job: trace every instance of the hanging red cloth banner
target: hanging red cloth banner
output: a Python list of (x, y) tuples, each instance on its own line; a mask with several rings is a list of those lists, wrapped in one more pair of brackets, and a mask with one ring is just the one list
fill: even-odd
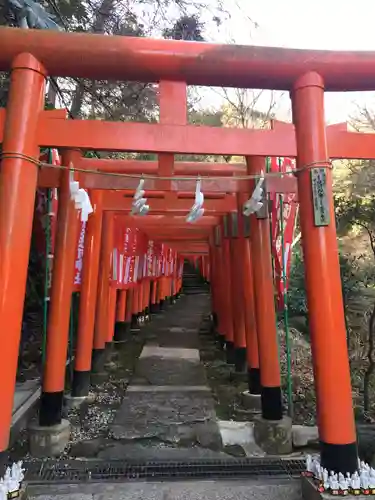
[(172, 259), (171, 266), (172, 267), (171, 271), (171, 275), (175, 278), (177, 277), (177, 251), (173, 251), (172, 255)]
[(85, 240), (86, 222), (81, 222), (81, 226), (77, 249), (77, 254), (75, 264), (75, 270), (73, 286), (73, 291), (79, 291), (81, 284), (82, 268), (83, 262), (84, 244)]
[(123, 268), (122, 273), (122, 282), (121, 287), (125, 289), (129, 287), (133, 282), (131, 273), (133, 256), (132, 254), (133, 244), (134, 232), (132, 228), (126, 227), (121, 227), (121, 238), (123, 254), (122, 265)]
[(140, 263), (139, 238), (140, 239), (139, 229), (135, 227), (135, 240), (134, 238), (135, 243), (133, 248), (134, 253), (134, 257), (133, 278), (133, 282), (135, 286), (139, 281), (141, 268)]
[[(295, 193), (288, 193), (281, 196), (273, 192), (270, 196), (272, 209), (271, 210), (271, 226), (272, 236), (271, 247), (274, 260), (274, 269), (278, 308), (282, 309), (284, 305), (283, 297), (284, 295), (284, 280), (285, 282), (285, 293), (287, 290), (289, 281), (291, 260), (291, 247), (293, 240), (298, 206)], [(270, 159), (270, 171), (283, 173), (295, 170), (295, 161), (289, 158), (275, 157)], [(284, 244), (284, 263), (283, 260), (283, 242)], [(281, 215), (281, 205), (284, 209)]]
[(119, 284), (119, 274), (120, 276), (119, 267), (120, 243), (120, 225), (119, 220), (115, 215), (114, 219), (112, 240), (113, 242), (112, 250), (110, 258), (110, 286), (114, 288), (118, 288)]
[(168, 274), (168, 262), (169, 248), (164, 244), (162, 244), (162, 274), (163, 276), (167, 276)]
[(147, 268), (147, 260), (148, 240), (147, 235), (139, 231), (138, 238), (138, 246), (137, 250), (139, 257), (138, 282), (146, 278)]
[[(38, 189), (36, 195), (36, 203), (34, 224), (33, 231), (39, 253), (44, 256), (49, 260), (48, 273), (48, 289), (50, 288), (52, 279), (53, 260), (57, 222), (58, 206), (58, 189), (54, 188), (50, 190), (50, 202), (48, 203), (48, 189)], [(81, 276), (83, 260), (84, 242), (86, 222), (81, 222), (81, 225), (75, 264), (75, 271), (73, 285), (73, 291), (79, 291), (81, 283)], [(51, 149), (50, 153), (46, 153), (40, 156), (40, 161), (49, 162), (53, 165), (61, 165), (61, 159), (56, 149)], [(48, 237), (48, 254), (46, 257), (47, 239)]]
[(131, 241), (129, 250), (130, 254), (129, 265), (128, 286), (131, 287), (136, 284), (136, 279), (138, 268), (138, 259), (136, 258), (137, 242), (138, 234), (139, 230), (136, 228), (131, 228)]
[(166, 248), (165, 263), (165, 276), (171, 276), (172, 272), (172, 271), (173, 252), (171, 248)]
[(178, 268), (178, 278), (181, 279), (183, 275), (184, 258), (183, 257), (179, 257)]
[(153, 253), (152, 274), (153, 278), (157, 278), (161, 276), (161, 269), (162, 251), (160, 243), (157, 242), (153, 242)]
[(146, 261), (146, 276), (148, 279), (152, 279), (155, 275), (154, 274), (154, 269), (153, 265), (154, 261), (154, 244), (153, 240), (148, 240), (147, 246)]
[(118, 273), (117, 277), (116, 288), (120, 289), (123, 288), (124, 274), (124, 240), (125, 228), (123, 224), (119, 220), (115, 220), (114, 235), (114, 245), (117, 249), (118, 259)]

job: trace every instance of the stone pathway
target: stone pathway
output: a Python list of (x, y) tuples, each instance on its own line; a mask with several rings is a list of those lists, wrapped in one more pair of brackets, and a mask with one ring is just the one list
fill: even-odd
[[(209, 309), (209, 299), (206, 295), (184, 296), (174, 307), (156, 318), (135, 369), (134, 374), (121, 405), (115, 416), (111, 429), (112, 438), (119, 441), (119, 444), (105, 450), (99, 456), (103, 458), (115, 458), (120, 455), (125, 458), (124, 453), (133, 450), (137, 446), (137, 455), (141, 454), (143, 459), (155, 459), (155, 455), (170, 459), (175, 456), (181, 459), (183, 455), (190, 458), (201, 456), (205, 449), (211, 457), (210, 451), (219, 452), (222, 448), (221, 436), (215, 413), (213, 397), (207, 384), (204, 368), (199, 355), (199, 328)], [(191, 448), (190, 454), (187, 448)]]
[(33, 410), (40, 396), (41, 391), (40, 386), (40, 379), (35, 379), (16, 384), (13, 405), (13, 409), (11, 427), (11, 443), (16, 440), (19, 433), (25, 426), (27, 422), (27, 419)]
[(255, 500), (297, 500), (302, 499), (300, 482), (291, 480), (271, 479), (260, 481), (243, 479), (238, 481), (223, 480), (189, 481), (138, 482), (122, 484), (56, 485), (52, 495), (50, 491), (51, 487), (42, 486), (34, 487), (32, 492), (27, 496), (31, 500), (144, 500)]
[[(203, 294), (182, 297), (179, 302), (164, 313), (154, 317), (152, 323), (144, 327), (137, 337), (139, 348), (137, 355), (132, 355), (127, 346), (115, 353), (122, 359), (125, 353), (138, 361), (126, 380), (122, 399), (114, 410), (114, 417), (109, 426), (109, 434), (86, 441), (93, 449), (92, 457), (106, 462), (111, 460), (168, 461), (190, 462), (195, 459), (215, 459), (236, 460), (229, 450), (238, 437), (238, 431), (233, 422), (221, 422), (217, 419), (213, 394), (207, 382), (205, 367), (200, 358), (199, 348), (203, 338), (199, 339), (199, 331), (204, 318), (209, 313), (209, 297)], [(62, 484), (28, 485), (28, 498), (36, 500), (102, 500), (106, 499), (129, 500), (215, 500), (219, 498), (225, 500), (267, 500), (280, 499), (297, 500), (301, 495), (299, 482), (279, 479), (248, 480), (244, 478), (236, 481), (224, 480), (160, 481), (129, 481), (117, 484), (88, 482), (79, 484)], [(252, 423), (240, 423), (242, 434), (241, 447), (251, 456), (260, 456), (259, 449), (252, 442), (248, 451), (246, 446), (252, 439)], [(116, 372), (115, 380), (118, 384), (120, 373)]]

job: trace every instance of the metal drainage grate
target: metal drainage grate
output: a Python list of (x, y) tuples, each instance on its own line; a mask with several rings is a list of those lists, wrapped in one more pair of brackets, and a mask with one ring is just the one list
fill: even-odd
[(246, 459), (218, 460), (204, 460), (185, 462), (158, 461), (134, 462), (116, 460), (110, 461), (81, 461), (75, 460), (54, 462), (50, 461), (35, 461), (25, 464), (27, 472), (25, 477), (28, 482), (40, 483), (53, 481), (63, 483), (73, 483), (95, 481), (106, 481), (110, 482), (132, 480), (157, 480), (166, 479), (171, 480), (217, 478), (253, 478), (270, 477), (295, 478), (299, 477), (305, 468), (305, 461), (296, 459), (287, 460), (277, 459)]

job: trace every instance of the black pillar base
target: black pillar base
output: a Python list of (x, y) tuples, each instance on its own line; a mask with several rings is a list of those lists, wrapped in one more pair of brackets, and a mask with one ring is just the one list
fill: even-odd
[(211, 314), (212, 320), (212, 324), (213, 324), (216, 329), (218, 325), (218, 317), (216, 312), (212, 312)]
[(212, 335), (218, 335), (217, 328), (218, 330), (218, 318), (216, 313), (214, 312), (211, 313), (211, 318), (210, 331)]
[(234, 359), (235, 371), (238, 373), (245, 373), (246, 371), (247, 366), (246, 359), (246, 347), (235, 347), (234, 350)]
[(8, 450), (4, 450), (6, 451), (0, 451), (0, 477), (4, 477), (6, 470), (6, 469), (9, 465), (9, 454)]
[(131, 329), (138, 328), (139, 324), (138, 318), (139, 320), (139, 315), (137, 314), (132, 314), (131, 325)]
[(160, 307), (158, 303), (154, 303), (156, 304), (150, 304), (150, 313), (153, 314), (158, 314), (160, 311)]
[(104, 349), (93, 349), (92, 356), (92, 369), (91, 367), (92, 372), (98, 373), (102, 373), (104, 370), (104, 368), (106, 360), (106, 350)]
[(115, 325), (114, 340), (115, 342), (119, 342), (123, 341), (127, 339), (130, 331), (130, 323), (128, 322), (116, 322)]
[(144, 318), (145, 316), (144, 311), (141, 311), (138, 315), (138, 327), (140, 327), (144, 326)]
[(345, 476), (348, 471), (351, 474), (355, 472), (358, 468), (358, 460), (357, 443), (344, 444), (340, 445), (327, 443), (320, 441), (321, 459), (321, 465), (328, 470), (332, 470), (336, 473), (343, 473)]
[(72, 397), (84, 397), (88, 396), (89, 392), (90, 384), (90, 371), (79, 371), (73, 370), (73, 376), (71, 394)]
[(161, 300), (159, 303), (159, 309), (160, 311), (164, 311), (166, 307), (165, 300)]
[(145, 323), (148, 323), (150, 320), (150, 311), (149, 307), (146, 307), (144, 312), (145, 318)]
[(249, 392), (250, 394), (259, 395), (261, 394), (260, 370), (259, 368), (258, 368), (249, 368), (248, 371), (248, 386)]
[(225, 346), (225, 335), (223, 335), (219, 333), (217, 333), (217, 339), (221, 349), (223, 350)]
[(282, 420), (283, 416), (282, 393), (280, 387), (262, 387), (261, 390), (262, 417), (266, 420)]
[(49, 427), (60, 424), (62, 420), (63, 398), (63, 390), (58, 392), (42, 392), (40, 401), (39, 418), (39, 425), (43, 427)]
[(235, 364), (234, 349), (234, 343), (231, 341), (225, 341), (226, 359), (227, 363), (233, 365)]
[[(105, 347), (106, 357), (105, 355), (106, 359), (108, 355), (113, 349), (114, 345), (112, 341), (110, 342), (106, 342)], [(107, 362), (107, 359), (106, 360)]]

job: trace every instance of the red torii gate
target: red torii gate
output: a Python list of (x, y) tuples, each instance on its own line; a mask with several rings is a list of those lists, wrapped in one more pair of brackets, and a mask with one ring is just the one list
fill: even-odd
[[(0, 431), (0, 452), (7, 449), (29, 251), (35, 191), (38, 185), (58, 185), (61, 193), (53, 287), (50, 305), (55, 304), (50, 326), (63, 335), (54, 334), (49, 342), (42, 400), (43, 416), (50, 425), (59, 421), (63, 387), (62, 353), (66, 327), (75, 246), (71, 242), (78, 219), (69, 197), (68, 170), (60, 172), (60, 180), (50, 173), (38, 172), (37, 160), (40, 146), (65, 148), (63, 165), (84, 163), (76, 150), (141, 151), (159, 153), (158, 173), (166, 177), (173, 176), (173, 153), (245, 155), (247, 174), (259, 175), (266, 156), (297, 156), (297, 180), (313, 355), (322, 461), (324, 467), (345, 473), (357, 468), (356, 441), (334, 218), (330, 158), (375, 158), (374, 135), (350, 133), (339, 127), (325, 128), (323, 99), (325, 90), (372, 90), (375, 86), (375, 53), (312, 51), (208, 44), (1, 28), (0, 70), (12, 70), (7, 112), (1, 116), (0, 135), (3, 156), (0, 177), (0, 320), (7, 333), (3, 341), (0, 362), (2, 369)], [(250, 217), (251, 234), (250, 245), (244, 244), (245, 229), (242, 214), (238, 211), (238, 220), (229, 225), (227, 215), (217, 227), (219, 239), (210, 234), (214, 306), (229, 304), (225, 314), (217, 314), (228, 344), (240, 340), (235, 346), (242, 350), (245, 327), (255, 318), (244, 317), (243, 302), (230, 299), (238, 297), (238, 286), (244, 291), (256, 317), (257, 336), (248, 335), (249, 346), (257, 337), (260, 361), (248, 360), (255, 380), (260, 375), (263, 419), (282, 421), (281, 389), (273, 306), (272, 274), (269, 259), (268, 223), (266, 216)], [(103, 79), (124, 79), (159, 83), (165, 90), (159, 124), (123, 123), (81, 120), (70, 121), (59, 115), (42, 110), (46, 74)], [(186, 125), (186, 84), (291, 90), (295, 131), (290, 127), (276, 127), (272, 130), (234, 130)], [(131, 200), (111, 190), (121, 185), (86, 174), (81, 176), (85, 186), (93, 190), (98, 203), (102, 203), (103, 224), (94, 217), (95, 234), (104, 233), (102, 248), (109, 247), (106, 239), (115, 211), (129, 211)], [(158, 191), (166, 192), (165, 199), (153, 199), (155, 213), (182, 214), (192, 202), (171, 192), (172, 180), (159, 180)], [(322, 226), (317, 224), (313, 203), (311, 174), (317, 166), (325, 172), (325, 201)], [(207, 200), (207, 214), (216, 215), (235, 211), (242, 199), (226, 193), (223, 198)], [(102, 349), (101, 327), (105, 322), (105, 309), (97, 308), (94, 349)], [(104, 284), (106, 270), (101, 267), (98, 280)], [(251, 269), (257, 293), (252, 294)], [(88, 315), (92, 324), (95, 311), (92, 307)], [(244, 195), (252, 189), (245, 182)], [(231, 192), (242, 191), (236, 183)], [(225, 285), (230, 282), (233, 298)], [(98, 244), (89, 251), (98, 253)]]

